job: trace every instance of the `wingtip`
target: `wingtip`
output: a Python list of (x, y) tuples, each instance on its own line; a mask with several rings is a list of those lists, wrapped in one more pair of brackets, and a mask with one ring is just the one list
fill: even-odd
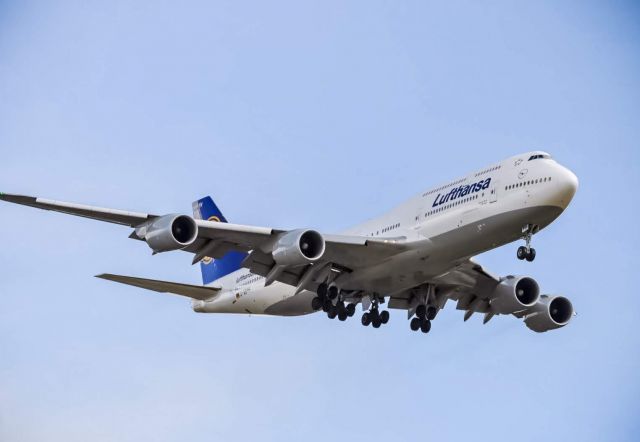
[(0, 192), (0, 200), (1, 200), (13, 203), (27, 205), (31, 205), (36, 202), (37, 198), (32, 196), (13, 194), (2, 192)]

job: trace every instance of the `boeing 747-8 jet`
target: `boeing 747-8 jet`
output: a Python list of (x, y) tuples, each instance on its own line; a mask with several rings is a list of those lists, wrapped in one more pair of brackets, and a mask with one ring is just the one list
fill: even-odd
[(193, 203), (193, 216), (173, 214), (158, 215), (109, 209), (12, 194), (0, 194), (1, 200), (133, 227), (130, 238), (143, 241), (156, 253), (181, 250), (194, 254), (193, 263), (200, 263), (204, 285), (193, 285), (102, 273), (97, 277), (155, 291), (172, 293), (191, 298), (193, 311), (204, 313), (230, 313), (290, 316), (323, 311), (329, 318), (343, 321), (354, 315), (358, 304), (363, 308), (362, 325), (377, 328), (389, 321), (389, 309), (406, 310), (411, 330), (429, 332), (432, 321), (449, 300), (456, 302), (457, 309), (465, 311), (465, 321), (474, 313), (483, 314), (485, 323), (496, 315), (512, 315), (523, 320), (527, 327), (539, 333), (565, 326), (575, 313), (572, 304), (566, 297), (541, 294), (538, 283), (528, 276), (494, 276), (471, 258), (477, 254), (522, 239), (525, 243), (517, 249), (517, 259), (533, 261), (537, 253), (531, 245), (532, 236), (549, 225), (567, 208), (578, 187), (577, 176), (545, 152), (535, 151), (514, 156), (423, 192), (382, 215), (339, 234), (326, 234), (310, 229), (286, 230), (228, 223), (212, 199), (207, 197)]

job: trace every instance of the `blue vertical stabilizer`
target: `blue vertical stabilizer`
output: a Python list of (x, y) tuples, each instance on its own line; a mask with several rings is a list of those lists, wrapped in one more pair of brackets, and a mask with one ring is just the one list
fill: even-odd
[[(208, 257), (204, 259), (200, 263), (203, 281), (203, 284), (207, 285), (218, 279), (223, 277), (241, 268), (241, 264), (247, 255), (247, 253), (234, 251), (230, 251), (219, 259), (212, 259)], [(211, 197), (207, 196), (193, 203), (193, 210), (194, 218), (199, 219), (227, 223), (226, 219)]]

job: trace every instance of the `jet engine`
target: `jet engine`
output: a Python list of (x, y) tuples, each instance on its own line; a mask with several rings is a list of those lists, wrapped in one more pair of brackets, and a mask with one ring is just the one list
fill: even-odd
[(194, 219), (185, 215), (172, 214), (159, 217), (144, 225), (137, 228), (136, 232), (138, 236), (144, 239), (152, 250), (156, 253), (184, 249), (193, 243), (196, 239), (198, 235), (198, 228)]
[(316, 231), (312, 230), (294, 230), (284, 234), (278, 241), (275, 246), (272, 253), (273, 258), (278, 265), (287, 266), (294, 266), (301, 265), (316, 261), (323, 256), (325, 249), (325, 241), (322, 235)]
[(491, 308), (494, 312), (502, 314), (510, 314), (527, 309), (534, 306), (539, 298), (539, 287), (536, 281), (530, 277), (514, 276), (509, 276), (497, 285), (491, 297)]
[(529, 311), (525, 317), (524, 321), (527, 327), (532, 330), (538, 332), (544, 332), (562, 327), (569, 323), (574, 312), (572, 304), (566, 297), (560, 296), (556, 296), (542, 295), (540, 299)]

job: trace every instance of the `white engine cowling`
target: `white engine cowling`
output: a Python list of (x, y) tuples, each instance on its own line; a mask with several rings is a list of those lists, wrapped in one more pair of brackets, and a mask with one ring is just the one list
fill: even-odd
[(138, 236), (144, 239), (152, 250), (157, 253), (183, 249), (192, 244), (196, 239), (198, 235), (198, 228), (194, 219), (186, 215), (181, 215), (174, 214), (163, 216), (155, 219), (146, 225), (136, 229)]
[(325, 249), (325, 241), (322, 235), (316, 231), (312, 230), (293, 230), (285, 234), (279, 239), (274, 248), (272, 254), (275, 261), (278, 265), (289, 266), (301, 265), (316, 261), (323, 256)]
[(534, 306), (538, 302), (539, 296), (539, 287), (534, 278), (518, 276), (519, 277), (509, 276), (496, 286), (491, 297), (491, 308), (495, 313), (506, 314), (510, 314), (527, 309)]
[(554, 296), (542, 295), (538, 303), (532, 307), (525, 317), (524, 321), (527, 327), (532, 330), (538, 332), (544, 332), (562, 327), (568, 324), (574, 312), (572, 304), (567, 297), (559, 296)]

